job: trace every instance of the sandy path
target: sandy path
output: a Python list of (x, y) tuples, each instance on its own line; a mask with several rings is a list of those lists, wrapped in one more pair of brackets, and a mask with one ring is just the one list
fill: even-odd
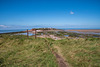
[[(60, 64), (59, 67), (69, 67), (69, 64), (67, 62), (66, 63), (64, 59), (65, 59), (62, 54), (61, 51), (61, 50), (58, 46), (54, 46), (54, 48), (58, 50), (58, 53), (55, 53), (55, 54), (58, 59), (58, 63)], [(58, 54), (59, 54), (59, 55), (58, 56)], [(70, 67), (71, 67), (71, 66), (70, 65)]]
[(52, 35), (39, 35), (36, 37), (47, 38), (51, 38), (55, 40), (61, 40), (62, 38)]
[(55, 56), (57, 60), (59, 67), (69, 67), (67, 63), (66, 65), (66, 62), (64, 60), (58, 53), (54, 52), (53, 53)]
[[(52, 49), (49, 44), (47, 44), (48, 46), (48, 47), (52, 53), (53, 55), (54, 53), (54, 57), (55, 56), (59, 67), (70, 67), (68, 65), (61, 56)], [(49, 41), (45, 40), (46, 43), (48, 43), (48, 42)]]

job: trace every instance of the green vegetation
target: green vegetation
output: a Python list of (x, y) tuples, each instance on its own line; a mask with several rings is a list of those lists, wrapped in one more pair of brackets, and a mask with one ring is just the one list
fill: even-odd
[(56, 46), (60, 48), (56, 50), (60, 51), (58, 50), (60, 50), (63, 56), (64, 58), (65, 56), (65, 60), (71, 65), (73, 66), (71, 67), (100, 67), (100, 39), (96, 38), (89, 38), (85, 39), (79, 38), (81, 39), (77, 39), (73, 38), (75, 39), (66, 39), (55, 41), (53, 44), (53, 46)]
[[(79, 39), (72, 37), (74, 38), (68, 38), (60, 40), (53, 40), (49, 38), (48, 39), (46, 38), (36, 38), (35, 40), (33, 36), (30, 36), (28, 39), (26, 36), (22, 35), (15, 35), (3, 34), (1, 35), (0, 36), (0, 67), (58, 67), (58, 64), (57, 64), (55, 56), (51, 53), (50, 49), (51, 48), (54, 48), (52, 49), (56, 51), (59, 53), (58, 54), (63, 55), (63, 59), (64, 58), (66, 62), (68, 62), (70, 66), (75, 67), (100, 67), (100, 39), (98, 38), (89, 37), (87, 38), (77, 38)], [(62, 35), (64, 35), (67, 33), (61, 32), (59, 33), (62, 33)], [(59, 49), (57, 48), (55, 48), (55, 46), (59, 47)], [(58, 33), (57, 35), (60, 36), (60, 34)], [(50, 47), (49, 49), (48, 45), (50, 45)], [(61, 52), (60, 54), (59, 51)]]
[[(31, 37), (27, 38), (26, 36), (22, 35), (0, 35), (0, 67), (57, 67), (56, 59), (55, 57), (51, 52), (48, 47), (46, 41), (45, 43), (45, 39), (41, 38), (34, 39), (34, 37)], [(48, 40), (52, 41), (49, 39), (48, 39)], [(48, 43), (49, 45), (49, 42)]]

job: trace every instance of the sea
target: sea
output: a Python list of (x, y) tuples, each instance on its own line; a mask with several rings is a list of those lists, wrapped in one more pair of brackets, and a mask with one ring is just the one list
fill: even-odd
[[(24, 31), (28, 29), (0, 29), (0, 34), (2, 34), (2, 33), (10, 33), (10, 32), (20, 32), (20, 31)], [(100, 28), (57, 28), (57, 29), (62, 29), (62, 30), (71, 30), (71, 29), (100, 29)], [(100, 33), (94, 33), (93, 31), (92, 33), (90, 32), (90, 33), (87, 33), (87, 34), (97, 34), (97, 35), (100, 35)], [(83, 33), (84, 34), (84, 32), (78, 32), (76, 31), (76, 33)], [(30, 30), (29, 28), (28, 30)], [(86, 34), (86, 33), (85, 34)]]
[(28, 30), (26, 29), (2, 29), (4, 30), (0, 30), (0, 33), (7, 33), (14, 32), (18, 32)]
[[(28, 29), (0, 29), (0, 33), (20, 32), (20, 31), (24, 31)], [(69, 30), (69, 29), (72, 29), (72, 28), (57, 28), (57, 29)], [(29, 28), (28, 30), (30, 30)], [(73, 28), (73, 29), (75, 29)]]
[[(0, 33), (20, 32), (20, 31), (24, 31), (28, 29), (0, 29)], [(69, 29), (72, 29), (72, 28), (57, 28), (57, 29), (69, 30)], [(28, 30), (30, 30), (29, 28)], [(73, 28), (73, 29), (75, 29)]]

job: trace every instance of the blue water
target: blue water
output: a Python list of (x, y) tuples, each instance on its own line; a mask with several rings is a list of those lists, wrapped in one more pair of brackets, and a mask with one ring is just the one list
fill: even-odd
[(69, 37), (69, 35), (65, 35), (65, 37)]
[(0, 30), (0, 33), (4, 33), (15, 32), (25, 31), (27, 29), (13, 29), (11, 30)]
[[(19, 34), (15, 34), (18, 35), (27, 35), (27, 33), (17, 33)], [(28, 35), (31, 36), (35, 34), (32, 33), (30, 31)]]

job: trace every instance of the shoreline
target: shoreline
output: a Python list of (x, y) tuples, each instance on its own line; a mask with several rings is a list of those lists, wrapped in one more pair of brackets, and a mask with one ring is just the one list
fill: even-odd
[[(89, 33), (100, 33), (100, 29), (71, 29), (67, 30), (66, 28), (66, 30), (62, 29), (59, 29), (49, 30), (37, 29), (37, 32), (50, 31), (60, 31), (73, 32), (82, 32), (86, 33), (84, 32)], [(22, 33), (26, 33), (27, 31), (26, 29), (25, 31), (13, 32), (1, 33), (0, 34), (11, 34)], [(32, 30), (28, 30), (29, 32), (33, 32), (35, 30), (30, 29)]]
[[(37, 32), (50, 31), (65, 31), (61, 29), (55, 29), (51, 30), (53, 29), (49, 30), (47, 30), (43, 29), (45, 30), (41, 29), (37, 29), (36, 28)], [(27, 31), (27, 29), (23, 31), (13, 32), (5, 32), (7, 33), (3, 32), (5, 33), (0, 33), (1, 34), (11, 34), (22, 33), (26, 33)], [(28, 30), (28, 32), (35, 32), (35, 29), (30, 29), (32, 30)]]
[(71, 30), (64, 30), (66, 31), (70, 31), (74, 32), (72, 31), (83, 32), (89, 32), (100, 33), (100, 29), (74, 29), (76, 30), (73, 29)]

